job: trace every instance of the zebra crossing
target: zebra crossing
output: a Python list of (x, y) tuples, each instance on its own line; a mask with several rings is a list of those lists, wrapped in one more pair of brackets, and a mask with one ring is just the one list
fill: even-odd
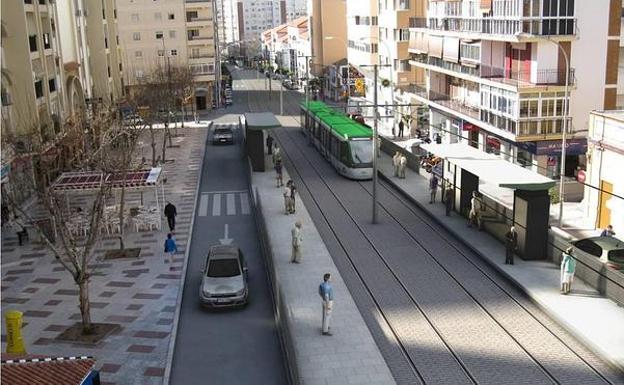
[(218, 191), (202, 192), (200, 198), (198, 216), (202, 217), (211, 216), (221, 216), (248, 215), (250, 214), (249, 196), (247, 190), (240, 190), (236, 191)]

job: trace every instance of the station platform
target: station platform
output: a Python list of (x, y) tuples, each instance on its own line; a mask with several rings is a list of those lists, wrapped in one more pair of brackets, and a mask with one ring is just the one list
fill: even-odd
[(560, 267), (549, 261), (525, 261), (516, 256), (514, 265), (505, 265), (505, 249), (503, 243), (487, 233), (467, 226), (467, 219), (461, 216), (454, 210), (450, 216), (445, 216), (445, 206), (439, 201), (442, 195), (439, 189), (436, 203), (429, 205), (429, 174), (421, 170), (422, 175), (410, 169), (406, 169), (406, 175), (404, 179), (395, 178), (391, 156), (382, 152), (378, 160), (379, 171), (382, 177), (401, 191), (412, 201), (419, 206), (433, 218), (471, 248), (487, 262), (506, 276), (550, 316), (573, 335), (613, 366), (624, 370), (624, 308), (614, 301), (605, 297), (576, 277), (570, 294), (562, 295), (559, 290), (560, 284)]
[[(277, 310), (277, 320), (288, 362), (290, 374), (294, 384), (317, 385), (344, 384), (373, 385), (391, 385), (396, 384), (390, 371), (337, 268), (301, 199), (297, 197), (296, 214), (285, 215), (284, 210), (283, 188), (276, 188), (275, 172), (270, 170), (265, 172), (251, 172), (251, 183), (257, 210), (267, 243), (268, 267), (270, 271)], [(331, 323), (332, 336), (322, 336), (321, 331), (322, 311), (318, 288), (323, 276), (327, 272), (331, 273), (331, 280), (335, 297)], [(291, 230), (298, 219), (302, 222), (303, 242), (301, 264), (290, 263), (291, 253)], [(284, 168), (283, 177), (285, 183), (290, 178)]]

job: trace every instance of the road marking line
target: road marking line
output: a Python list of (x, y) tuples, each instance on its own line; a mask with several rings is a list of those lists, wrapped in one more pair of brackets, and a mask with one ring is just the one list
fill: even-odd
[(220, 216), (221, 214), (221, 194), (214, 194), (213, 200), (213, 204), (212, 215), (215, 216)]
[(199, 208), (198, 215), (199, 216), (207, 216), (208, 214), (208, 203), (209, 195), (201, 195)]
[(235, 195), (231, 193), (226, 195), (227, 211), (227, 215), (235, 215), (236, 213), (235, 200)]
[(245, 192), (248, 190), (232, 190), (226, 191), (228, 190), (223, 190), (221, 191), (204, 191), (200, 194), (219, 194), (234, 193), (238, 193)]
[(240, 194), (241, 206), (241, 211), (243, 215), (247, 215), (250, 214), (250, 209), (248, 193), (246, 192)]

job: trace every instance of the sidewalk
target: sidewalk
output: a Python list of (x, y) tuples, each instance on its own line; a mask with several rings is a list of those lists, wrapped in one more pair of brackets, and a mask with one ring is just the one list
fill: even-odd
[[(252, 172), (252, 186), (262, 211), (260, 220), (270, 224), (266, 229), (270, 252), (269, 268), (273, 275), (279, 326), (284, 336), (289, 365), (294, 366), (295, 384), (324, 385), (330, 384), (385, 385), (396, 384), (373, 338), (321, 238), (301, 199), (297, 199), (296, 215), (285, 215), (281, 188), (275, 187), (275, 172)], [(325, 272), (331, 272), (335, 298), (335, 307), (332, 315), (331, 328), (334, 335), (330, 337), (321, 335), (321, 300), (317, 291)], [(291, 231), (296, 220), (301, 220), (303, 236), (302, 259), (300, 264), (289, 263), (291, 250)], [(284, 181), (288, 180), (289, 176), (284, 169)]]
[[(86, 345), (55, 341), (56, 336), (67, 327), (80, 320), (78, 305), (77, 288), (68, 272), (54, 260), (45, 246), (31, 242), (19, 247), (14, 233), (2, 234), (2, 311), (17, 310), (24, 312), (23, 335), (27, 353), (54, 357), (89, 355), (97, 359), (96, 368), (101, 371), (102, 385), (141, 384), (162, 385), (171, 336), (174, 314), (181, 282), (180, 275), (191, 230), (191, 217), (194, 209), (196, 189), (203, 157), (207, 129), (180, 129), (181, 136), (173, 139), (174, 148), (167, 148), (167, 158), (176, 160), (163, 166), (163, 177), (167, 178), (164, 190), (167, 199), (177, 206), (176, 238), (179, 249), (171, 272), (164, 258), (162, 247), (168, 228), (165, 219), (161, 230), (140, 232), (127, 231), (125, 238), (126, 248), (141, 247), (139, 258), (103, 260), (102, 256), (108, 250), (118, 248), (119, 243), (114, 235), (104, 237), (95, 248), (94, 273), (89, 282), (92, 322), (117, 323), (122, 328), (96, 345)], [(86, 205), (89, 198), (85, 196), (72, 197), (72, 203)], [(128, 192), (128, 201), (139, 201), (140, 192)], [(144, 193), (145, 205), (153, 205), (153, 193)], [(2, 350), (6, 349), (6, 329), (2, 329)], [(149, 146), (149, 140), (144, 139), (145, 146)]]
[(393, 167), (390, 155), (382, 153), (378, 163), (380, 173), (453, 234), (472, 248), (485, 260), (514, 282), (549, 315), (585, 344), (610, 363), (624, 371), (624, 309), (614, 302), (602, 296), (595, 290), (579, 279), (575, 279), (572, 294), (564, 296), (559, 293), (560, 279), (559, 267), (547, 261), (525, 261), (517, 257), (514, 265), (504, 265), (505, 253), (504, 245), (490, 235), (467, 226), (467, 220), (454, 211), (450, 217), (445, 216), (444, 204), (429, 204), (428, 176), (420, 175), (407, 168), (405, 179), (399, 179), (393, 176)]

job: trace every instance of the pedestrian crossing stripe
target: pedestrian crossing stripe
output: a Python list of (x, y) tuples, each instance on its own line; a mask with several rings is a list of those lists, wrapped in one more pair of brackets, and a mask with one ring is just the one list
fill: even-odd
[(198, 216), (221, 216), (248, 215), (250, 214), (250, 208), (248, 191), (243, 190), (238, 191), (218, 191), (202, 192), (200, 198)]

